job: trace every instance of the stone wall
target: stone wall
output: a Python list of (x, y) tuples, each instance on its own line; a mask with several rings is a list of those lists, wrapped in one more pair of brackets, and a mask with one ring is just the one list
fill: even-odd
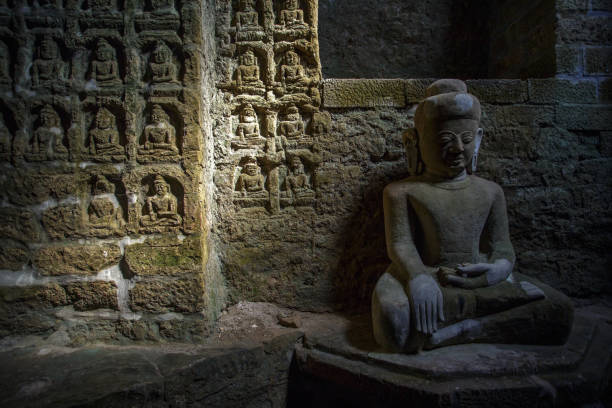
[(1, 291), (0, 334), (64, 331), (77, 343), (95, 338), (112, 341), (127, 338), (154, 340), (196, 338), (207, 333), (208, 321), (201, 311), (205, 309), (203, 266), (207, 259), (206, 250), (207, 228), (203, 220), (206, 192), (203, 187), (203, 171), (208, 155), (203, 145), (210, 132), (202, 129), (208, 116), (201, 104), (211, 97), (200, 93), (204, 83), (212, 81), (208, 63), (203, 60), (203, 52), (211, 52), (210, 44), (205, 46), (202, 19), (213, 12), (207, 2), (162, 0), (132, 1), (4, 1), (0, 6), (0, 107), (0, 149), (2, 174), (0, 178), (0, 275)]
[[(266, 300), (302, 309), (318, 310), (350, 306), (368, 307), (372, 285), (389, 263), (385, 250), (381, 191), (388, 182), (405, 177), (406, 169), (402, 144), (402, 133), (411, 126), (414, 110), (430, 80), (332, 80), (323, 82), (323, 108), (331, 113), (331, 126), (318, 140), (321, 144), (321, 160), (312, 177), (316, 197), (315, 206), (288, 208), (274, 215), (262, 209), (256, 212), (227, 211), (215, 229), (225, 256), (223, 263), (233, 299)], [(485, 135), (478, 173), (500, 184), (506, 193), (513, 242), (517, 253), (517, 270), (539, 278), (572, 296), (593, 297), (612, 294), (609, 246), (612, 242), (610, 215), (612, 163), (610, 147), (611, 107), (591, 80), (534, 79), (530, 80), (486, 80), (468, 81), (468, 89), (483, 101)]]

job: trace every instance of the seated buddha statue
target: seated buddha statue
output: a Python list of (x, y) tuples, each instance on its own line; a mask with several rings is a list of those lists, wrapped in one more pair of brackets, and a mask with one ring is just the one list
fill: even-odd
[(309, 27), (305, 24), (303, 10), (300, 10), (298, 0), (286, 0), (284, 3), (284, 9), (281, 10), (279, 17), (279, 22), (281, 26), (287, 29), (301, 29)]
[(237, 181), (236, 190), (241, 193), (243, 197), (254, 198), (264, 198), (268, 197), (268, 193), (265, 189), (265, 181), (258, 163), (254, 157), (252, 157), (247, 159), (244, 165), (241, 173)]
[(176, 155), (179, 153), (176, 143), (176, 135), (175, 129), (170, 122), (168, 115), (160, 105), (154, 105), (151, 112), (151, 123), (146, 126), (144, 130), (144, 146), (139, 149), (139, 154), (150, 155), (161, 155), (159, 156)]
[(476, 165), (475, 157), (484, 131), (479, 126), (481, 111), (479, 100), (468, 93), (464, 82), (456, 80), (435, 81), (427, 90), (426, 97), (417, 107), (415, 119), (418, 152), (422, 165), (413, 167), (423, 169), (411, 177), (390, 184), (384, 189), (383, 198), (387, 252), (392, 263), (376, 284), (372, 298), (372, 317), (374, 336), (379, 345), (391, 352), (412, 352), (460, 343), (561, 344), (565, 342), (572, 326), (573, 314), (572, 303), (565, 295), (536, 280), (513, 271), (515, 255), (510, 239), (504, 194), (499, 185), (473, 175)]
[(33, 86), (36, 86), (53, 81), (64, 80), (64, 63), (59, 54), (59, 50), (56, 42), (52, 39), (46, 36), (42, 41), (39, 49), (38, 58), (32, 63), (32, 82)]
[(301, 198), (314, 198), (315, 193), (312, 189), (307, 176), (304, 170), (304, 166), (299, 156), (293, 156), (290, 162), (290, 173), (286, 179), (286, 190), (294, 197), (298, 199)]
[(100, 39), (97, 44), (94, 60), (91, 63), (89, 74), (90, 79), (95, 80), (96, 84), (103, 87), (121, 85), (122, 81), (120, 77), (115, 50), (105, 39)]
[(281, 84), (286, 92), (307, 92), (307, 86), (309, 85), (309, 81), (305, 74), (304, 69), (300, 62), (298, 54), (291, 50), (286, 52), (284, 59), (284, 64), (281, 65), (280, 73), (281, 77)]
[(120, 155), (125, 154), (124, 147), (120, 145), (119, 138), (119, 133), (116, 124), (116, 119), (112, 112), (103, 107), (99, 109), (96, 115), (93, 128), (88, 132), (89, 140), (89, 148), (90, 154), (102, 156), (105, 155)]
[(88, 214), (89, 226), (97, 231), (110, 233), (115, 232), (125, 225), (122, 208), (119, 204), (115, 195), (115, 186), (104, 175), (100, 175), (95, 178), (93, 186), (93, 196), (87, 211)]
[(178, 84), (177, 78), (177, 70), (172, 58), (172, 52), (168, 46), (163, 41), (159, 41), (152, 53), (152, 59), (149, 64), (149, 68), (151, 72), (151, 76), (153, 84), (170, 83)]
[(263, 28), (259, 25), (259, 17), (258, 13), (255, 8), (255, 0), (240, 0), (239, 5), (239, 11), (237, 11), (235, 16), (236, 22), (236, 27), (237, 31), (258, 31)]
[(240, 58), (240, 64), (236, 71), (236, 85), (243, 88), (247, 91), (251, 89), (263, 88), (263, 83), (260, 79), (260, 71), (255, 54), (252, 50), (247, 50)]
[(161, 226), (159, 227), (178, 226), (182, 223), (182, 217), (178, 214), (177, 199), (170, 191), (169, 185), (162, 176), (157, 175), (153, 181), (154, 195), (150, 196), (146, 198), (146, 208), (148, 213), (141, 218), (140, 222), (142, 226), (152, 227)]
[(31, 153), (37, 156), (41, 160), (51, 159), (57, 154), (64, 154), (69, 152), (64, 143), (65, 134), (59, 116), (55, 110), (51, 105), (45, 105), (40, 112), (40, 123), (38, 127), (34, 132), (34, 137), (32, 141)]
[(285, 115), (285, 119), (279, 122), (279, 134), (287, 140), (290, 141), (295, 141), (301, 138), (304, 134), (304, 124), (300, 115), (299, 110), (296, 106), (290, 106), (287, 110)]
[(240, 121), (236, 130), (236, 138), (232, 141), (232, 145), (238, 148), (247, 148), (254, 145), (265, 145), (266, 139), (261, 136), (256, 112), (250, 104), (245, 105), (240, 113)]

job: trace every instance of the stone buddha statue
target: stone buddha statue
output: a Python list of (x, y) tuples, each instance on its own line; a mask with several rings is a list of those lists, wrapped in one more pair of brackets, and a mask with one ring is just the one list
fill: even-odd
[(298, 0), (286, 0), (284, 3), (284, 9), (281, 10), (279, 18), (279, 22), (282, 27), (289, 29), (301, 29), (309, 27), (305, 24), (304, 19), (303, 11), (299, 7)]
[(36, 86), (53, 81), (60, 81), (64, 79), (64, 63), (60, 57), (58, 45), (54, 40), (46, 36), (42, 41), (38, 53), (38, 58), (32, 63), (32, 82), (33, 86)]
[(240, 63), (236, 73), (236, 84), (239, 86), (245, 86), (255, 88), (263, 88), (263, 83), (260, 79), (260, 71), (256, 57), (252, 50), (246, 50), (240, 58)]
[(296, 106), (290, 106), (287, 110), (285, 114), (285, 119), (279, 123), (279, 134), (284, 137), (289, 141), (295, 141), (301, 138), (304, 134), (304, 124), (300, 115), (299, 110)]
[(179, 15), (175, 7), (174, 0), (150, 0), (150, 4), (152, 12), (152, 14), (157, 15)]
[(123, 81), (120, 79), (118, 65), (115, 50), (105, 39), (100, 39), (97, 44), (97, 48), (95, 53), (95, 57), (91, 64), (89, 75), (90, 79), (95, 80), (97, 85), (102, 87), (121, 85)]
[(263, 145), (266, 143), (266, 139), (261, 136), (256, 112), (250, 104), (246, 104), (240, 113), (240, 121), (236, 130), (236, 145), (245, 145), (245, 147), (253, 145)]
[(151, 70), (152, 81), (154, 84), (165, 83), (171, 83), (178, 84), (177, 78), (177, 70), (172, 58), (172, 52), (168, 46), (163, 41), (159, 41), (156, 46), (152, 54), (152, 59), (149, 64), (150, 72)]
[(415, 116), (418, 151), (422, 164), (420, 173), (386, 186), (383, 196), (387, 251), (392, 263), (376, 284), (372, 299), (372, 316), (374, 336), (380, 346), (392, 352), (412, 352), (449, 345), (474, 342), (536, 344), (563, 344), (568, 337), (573, 318), (572, 304), (567, 297), (542, 283), (513, 271), (516, 256), (510, 241), (504, 194), (499, 185), (471, 174), (475, 169), (474, 157), (483, 131), (479, 126), (481, 111), (478, 99), (468, 93), (464, 82), (456, 80), (439, 80), (427, 88), (426, 99), (419, 104)]
[(63, 154), (68, 153), (68, 149), (64, 144), (64, 130), (61, 124), (60, 117), (51, 105), (46, 105), (41, 109), (40, 116), (40, 123), (37, 129), (35, 130), (31, 148), (31, 153), (35, 155), (40, 155), (40, 160), (52, 159), (55, 154)]
[(300, 62), (298, 54), (290, 50), (285, 53), (284, 62), (281, 66), (280, 72), (281, 76), (281, 82), (284, 89), (289, 92), (306, 92), (309, 83), (308, 79), (305, 75), (304, 69)]
[(102, 156), (105, 155), (123, 155), (125, 152), (124, 147), (120, 145), (119, 133), (116, 124), (116, 119), (113, 113), (102, 106), (97, 112), (93, 127), (89, 132), (89, 148), (90, 154)]
[(182, 218), (178, 213), (177, 199), (170, 191), (169, 185), (162, 176), (157, 175), (153, 182), (155, 194), (146, 198), (146, 206), (148, 214), (143, 216), (140, 221), (141, 225), (149, 227), (154, 226), (166, 227), (171, 226), (178, 226), (182, 223)]
[(244, 197), (255, 198), (268, 198), (268, 193), (265, 189), (265, 181), (258, 163), (254, 157), (250, 157), (246, 161), (237, 182), (236, 191), (240, 192)]
[(104, 175), (98, 175), (94, 180), (92, 192), (93, 196), (87, 211), (88, 214), (89, 226), (95, 230), (110, 233), (114, 232), (125, 225), (122, 208), (119, 204), (115, 195), (115, 186)]
[(314, 198), (315, 193), (312, 189), (307, 176), (304, 170), (304, 166), (300, 157), (296, 155), (290, 160), (290, 174), (287, 175), (286, 180), (286, 191), (290, 193), (294, 197), (298, 199), (303, 198)]
[(156, 155), (164, 156), (171, 155), (177, 155), (179, 151), (176, 145), (176, 140), (175, 129), (170, 122), (168, 115), (160, 105), (154, 105), (151, 112), (151, 123), (146, 126), (144, 130), (144, 138), (145, 136), (144, 146), (139, 150), (139, 154)]
[(255, 0), (240, 0), (239, 5), (239, 10), (236, 14), (236, 31), (259, 31), (262, 29), (259, 23), (259, 17), (258, 13), (255, 8)]
[(7, 85), (11, 83), (10, 68), (9, 66), (10, 58), (9, 52), (7, 47), (4, 43), (0, 42), (0, 84)]

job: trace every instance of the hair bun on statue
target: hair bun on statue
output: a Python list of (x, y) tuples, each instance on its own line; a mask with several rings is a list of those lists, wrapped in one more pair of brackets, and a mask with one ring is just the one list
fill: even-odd
[(468, 93), (466, 85), (463, 81), (455, 79), (442, 79), (431, 84), (426, 91), (426, 99), (419, 104), (415, 117), (416, 126), (419, 131), (422, 131), (426, 121), (440, 121), (458, 119), (468, 119), (480, 121), (481, 111), (479, 100), (474, 96)]

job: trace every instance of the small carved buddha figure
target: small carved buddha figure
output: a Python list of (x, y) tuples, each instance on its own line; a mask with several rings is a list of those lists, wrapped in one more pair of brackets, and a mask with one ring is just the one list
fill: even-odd
[(146, 126), (144, 130), (144, 134), (145, 140), (143, 148), (139, 149), (139, 154), (150, 154), (166, 156), (167, 155), (175, 155), (179, 153), (176, 143), (175, 129), (170, 122), (168, 115), (160, 105), (154, 105), (151, 112), (151, 123)]
[(170, 191), (169, 185), (162, 176), (157, 175), (153, 181), (154, 195), (147, 197), (146, 202), (146, 206), (148, 214), (143, 216), (141, 220), (141, 225), (146, 226), (177, 226), (181, 224), (182, 218), (178, 213), (177, 199)]
[(261, 30), (261, 26), (259, 24), (259, 17), (258, 13), (255, 9), (255, 0), (240, 0), (239, 5), (239, 10), (236, 14), (236, 27), (237, 31), (257, 31)]
[(37, 86), (52, 81), (63, 80), (64, 76), (64, 63), (60, 57), (58, 45), (54, 40), (46, 36), (42, 41), (38, 50), (38, 58), (33, 62), (32, 69), (32, 85)]
[(261, 173), (261, 170), (255, 158), (252, 157), (248, 158), (243, 167), (242, 172), (238, 178), (236, 190), (241, 193), (244, 197), (257, 198), (266, 198), (268, 194), (264, 187), (265, 183), (264, 177)]
[(6, 159), (10, 155), (11, 151), (11, 142), (12, 137), (10, 132), (6, 126), (4, 120), (4, 116), (0, 113), (0, 157)]
[(239, 86), (263, 87), (263, 83), (260, 79), (260, 70), (255, 55), (252, 50), (248, 50), (240, 57), (240, 64), (237, 69), (236, 78), (236, 84)]
[(299, 156), (295, 156), (291, 160), (290, 167), (291, 174), (287, 175), (286, 182), (286, 189), (296, 198), (313, 198), (314, 194), (307, 176), (304, 170), (304, 166)]
[(281, 67), (281, 82), (286, 91), (290, 91), (295, 90), (306, 91), (305, 87), (307, 87), (309, 82), (304, 73), (304, 69), (300, 63), (298, 54), (291, 50), (286, 52), (284, 59), (284, 63)]
[(261, 136), (256, 112), (250, 104), (246, 104), (240, 113), (240, 122), (237, 127), (236, 134), (237, 137), (241, 143), (252, 144), (265, 144), (265, 138)]
[(107, 12), (116, 9), (116, 7), (115, 0), (88, 0), (87, 2), (89, 6), (90, 9), (95, 12)]
[(478, 99), (467, 93), (466, 85), (460, 80), (439, 80), (427, 88), (426, 99), (419, 104), (415, 116), (418, 148), (423, 165), (422, 173), (388, 185), (383, 194), (387, 251), (392, 263), (376, 284), (372, 299), (372, 317), (375, 340), (383, 347), (394, 352), (412, 352), (449, 345), (474, 342), (536, 344), (563, 344), (568, 337), (573, 317), (572, 305), (567, 297), (542, 283), (513, 271), (515, 255), (510, 241), (504, 194), (499, 185), (471, 174), (475, 169), (474, 155), (483, 133), (479, 125), (481, 111)]
[(119, 72), (115, 49), (104, 39), (100, 39), (97, 44), (97, 48), (95, 54), (95, 59), (92, 61), (89, 75), (91, 79), (95, 80), (97, 85), (102, 86), (113, 86), (120, 85), (122, 81), (119, 76)]
[(9, 66), (10, 58), (8, 49), (4, 43), (0, 42), (0, 84), (6, 85), (11, 83), (10, 70)]
[(120, 145), (119, 133), (117, 128), (115, 115), (104, 107), (99, 109), (96, 115), (93, 128), (89, 132), (89, 150), (92, 155), (123, 155), (125, 152), (124, 147)]
[(174, 0), (150, 0), (151, 7), (152, 13), (156, 15), (170, 14), (179, 15), (175, 8)]
[(40, 124), (34, 133), (34, 136), (31, 151), (34, 154), (43, 156), (40, 159), (51, 159), (57, 153), (61, 154), (69, 152), (63, 143), (64, 133), (59, 116), (53, 107), (49, 105), (45, 105), (40, 112)]
[(279, 123), (279, 134), (285, 138), (290, 141), (294, 141), (299, 139), (304, 136), (304, 124), (300, 115), (299, 110), (296, 106), (292, 106), (287, 109), (285, 119)]
[(110, 232), (117, 230), (125, 225), (122, 208), (119, 204), (115, 195), (115, 185), (108, 180), (105, 176), (99, 174), (95, 179), (92, 191), (93, 196), (87, 211), (88, 214), (89, 226), (97, 230), (107, 230)]
[(172, 58), (172, 52), (168, 46), (163, 41), (159, 41), (156, 46), (152, 54), (152, 61), (150, 61), (149, 66), (151, 73), (153, 83), (178, 83), (176, 78), (177, 74), (177, 70)]
[(288, 29), (297, 29), (308, 28), (304, 21), (303, 11), (299, 7), (298, 0), (286, 0), (284, 3), (284, 9), (280, 13), (279, 21), (280, 25)]

